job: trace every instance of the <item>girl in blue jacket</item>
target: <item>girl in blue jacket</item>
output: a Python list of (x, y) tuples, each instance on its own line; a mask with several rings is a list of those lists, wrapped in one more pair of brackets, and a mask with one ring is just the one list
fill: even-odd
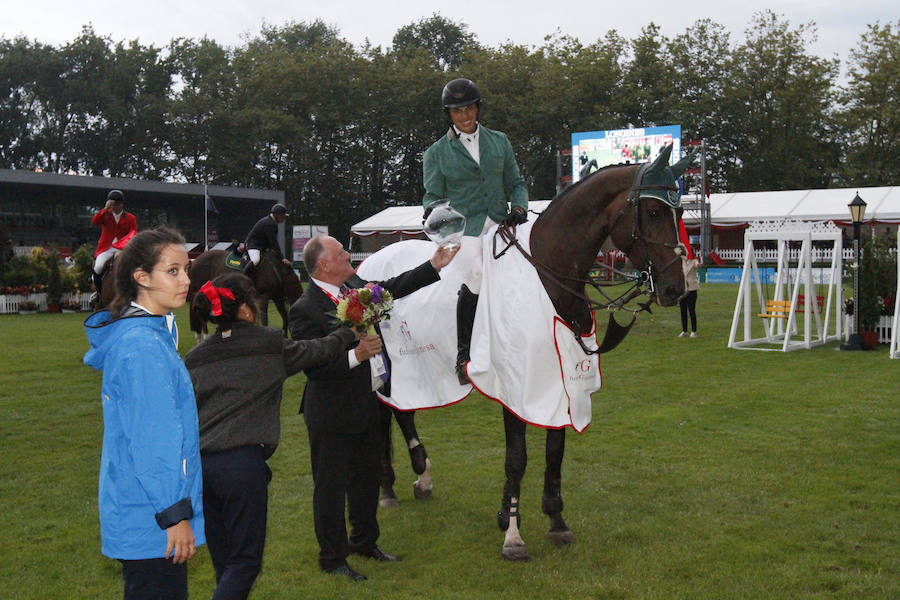
[(188, 259), (182, 235), (172, 229), (161, 228), (139, 232), (116, 258), (116, 297), (109, 309), (92, 314), (84, 324), (91, 347), (83, 362), (103, 372), (101, 392), (104, 421), (104, 432), (99, 481), (99, 505), (102, 553), (123, 563), (124, 599), (187, 599), (187, 561), (196, 554), (196, 546), (205, 542), (202, 508), (202, 476), (200, 460), (198, 418), (191, 380), (177, 351), (177, 330), (172, 311), (185, 303), (189, 285), (186, 269)]

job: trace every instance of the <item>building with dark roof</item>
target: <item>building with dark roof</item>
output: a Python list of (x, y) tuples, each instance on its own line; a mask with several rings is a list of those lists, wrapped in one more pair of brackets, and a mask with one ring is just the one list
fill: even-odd
[(283, 191), (209, 185), (206, 190), (217, 212), (206, 212), (204, 185), (161, 182), (124, 178), (99, 177), (0, 169), (0, 233), (16, 247), (45, 246), (58, 246), (63, 254), (86, 243), (96, 244), (100, 229), (91, 225), (91, 217), (105, 205), (107, 194), (112, 188), (124, 192), (126, 210), (136, 215), (139, 230), (163, 224), (178, 228), (190, 243), (203, 245), (205, 219), (208, 227), (210, 247), (217, 241), (242, 240), (256, 221), (267, 214), (275, 203), (284, 203), (285, 195)]

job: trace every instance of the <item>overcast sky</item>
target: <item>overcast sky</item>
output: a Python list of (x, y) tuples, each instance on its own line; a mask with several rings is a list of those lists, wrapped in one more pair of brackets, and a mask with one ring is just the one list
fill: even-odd
[(818, 56), (845, 59), (869, 23), (896, 23), (900, 17), (896, 0), (784, 0), (775, 3), (770, 0), (657, 0), (606, 2), (595, 0), (576, 2), (493, 0), (413, 1), (381, 0), (305, 0), (298, 2), (279, 0), (151, 0), (132, 2), (103, 0), (0, 0), (0, 36), (10, 38), (20, 35), (56, 46), (75, 39), (83, 25), (91, 23), (98, 35), (109, 36), (115, 41), (138, 39), (144, 44), (162, 46), (175, 37), (209, 37), (228, 47), (240, 45), (247, 34), (256, 35), (263, 23), (280, 26), (291, 20), (310, 22), (320, 19), (337, 28), (343, 38), (360, 47), (367, 39), (375, 46), (387, 47), (398, 28), (438, 13), (453, 22), (466, 24), (483, 45), (496, 46), (507, 41), (528, 45), (541, 45), (545, 36), (557, 30), (589, 44), (613, 28), (626, 38), (635, 38), (650, 21), (655, 22), (669, 38), (681, 33), (698, 19), (709, 18), (727, 28), (733, 42), (741, 41), (754, 13), (770, 9), (789, 21), (792, 28), (815, 20), (819, 40), (809, 49)]

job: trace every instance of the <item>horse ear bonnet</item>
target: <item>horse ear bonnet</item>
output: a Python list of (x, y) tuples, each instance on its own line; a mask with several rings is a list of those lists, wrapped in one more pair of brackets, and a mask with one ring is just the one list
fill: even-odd
[[(695, 152), (682, 159), (670, 167), (668, 163), (672, 150), (672, 145), (668, 145), (644, 172), (641, 184), (645, 186), (663, 185), (664, 186), (677, 186), (676, 178), (680, 176), (695, 157)], [(661, 201), (674, 208), (680, 207), (681, 199), (677, 190), (640, 190), (641, 197), (650, 197)]]

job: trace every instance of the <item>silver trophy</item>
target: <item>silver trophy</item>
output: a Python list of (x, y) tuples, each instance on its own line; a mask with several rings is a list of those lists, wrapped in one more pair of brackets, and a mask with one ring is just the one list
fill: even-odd
[(430, 214), (423, 225), (423, 231), (431, 240), (440, 246), (449, 250), (453, 250), (459, 247), (465, 229), (466, 219), (462, 214), (451, 208), (448, 201), (443, 201), (434, 205)]

